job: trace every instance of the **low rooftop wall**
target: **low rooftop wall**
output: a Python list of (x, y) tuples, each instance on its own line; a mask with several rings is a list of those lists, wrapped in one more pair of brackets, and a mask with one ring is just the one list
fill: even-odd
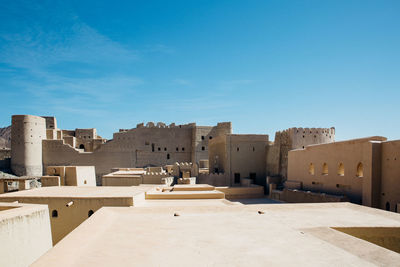
[(225, 198), (228, 199), (239, 199), (256, 198), (260, 198), (264, 197), (264, 186), (253, 185), (252, 186), (246, 187), (216, 187), (216, 190), (220, 191), (224, 193), (225, 193)]
[(311, 203), (334, 202), (346, 202), (350, 200), (345, 196), (341, 196), (331, 195), (323, 193), (317, 193), (313, 192), (294, 189), (286, 189), (286, 188), (281, 191), (279, 190), (273, 190), (270, 194), (270, 198), (272, 199), (290, 203)]

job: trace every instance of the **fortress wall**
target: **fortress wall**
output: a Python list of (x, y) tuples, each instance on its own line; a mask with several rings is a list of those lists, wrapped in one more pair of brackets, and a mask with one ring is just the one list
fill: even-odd
[[(193, 158), (203, 159), (208, 159), (208, 140), (204, 137), (207, 136), (212, 138), (214, 134), (223, 134), (231, 131), (231, 123), (220, 123), (214, 127), (200, 127), (199, 131), (194, 123), (183, 125), (178, 125), (172, 124), (168, 126), (162, 123), (155, 124), (150, 122), (145, 125), (140, 123), (135, 129), (127, 130), (120, 130), (120, 132), (114, 134), (114, 138), (103, 144), (103, 140), (96, 143), (92, 142), (97, 135), (95, 129), (76, 129), (75, 131), (65, 130), (55, 132), (49, 129), (48, 134), (49, 140), (44, 140), (43, 151), (43, 166), (57, 165), (96, 166), (96, 171), (97, 183), (100, 184), (101, 175), (109, 173), (111, 168), (122, 167), (128, 168), (132, 167), (161, 166), (178, 162), (192, 162)], [(192, 138), (198, 138), (198, 144), (194, 143)], [(81, 150), (80, 145), (84, 145), (84, 151)], [(203, 151), (202, 144), (206, 144)], [(203, 134), (208, 134), (203, 137), (202, 139)]]
[(197, 183), (200, 184), (207, 184), (215, 186), (229, 186), (229, 176), (225, 173), (221, 173), (217, 174), (215, 173), (211, 173), (209, 174), (199, 174), (197, 179)]
[(12, 170), (16, 175), (23, 176), (23, 175), (30, 176), (42, 176), (43, 172), (42, 167), (42, 140), (46, 138), (46, 120), (41, 117), (29, 115), (14, 115), (12, 118), (11, 147), (12, 145), (11, 155), (12, 153), (11, 166)]
[(75, 137), (86, 140), (86, 139), (91, 140), (96, 139), (97, 137), (97, 132), (95, 128), (91, 128), (89, 129), (76, 129), (75, 132)]
[(317, 144), (330, 143), (335, 141), (335, 128), (293, 128), (289, 129), (289, 134), (291, 138), (291, 149), (303, 148), (308, 145)]
[(134, 167), (132, 163), (135, 161), (133, 154), (128, 151), (120, 151), (116, 152), (110, 151), (103, 151), (87, 152), (81, 153), (69, 145), (63, 143), (63, 140), (43, 140), (43, 164), (45, 167), (50, 166), (95, 166), (97, 184), (100, 185), (102, 176), (110, 172), (112, 168), (119, 167)]
[(230, 122), (224, 122), (216, 124), (218, 125), (213, 127), (207, 126), (196, 126), (193, 132), (193, 142), (192, 146), (193, 146), (192, 162), (197, 163), (201, 160), (204, 160), (209, 158), (208, 154), (209, 150), (209, 142), (214, 138), (228, 134), (232, 134), (232, 126)]
[(229, 173), (231, 182), (232, 185), (241, 183), (235, 183), (235, 173), (240, 175), (240, 180), (244, 178), (249, 178), (253, 179), (253, 183), (260, 185), (265, 185), (266, 175), (266, 151), (268, 144), (268, 135), (227, 135), (228, 149), (228, 159), (230, 167)]
[(380, 209), (386, 209), (386, 204), (391, 211), (395, 211), (400, 212), (399, 208), (396, 211), (396, 206), (400, 201), (400, 139), (395, 141), (382, 142), (382, 153), (381, 164), (382, 168), (381, 185), (381, 190)]
[[(375, 176), (373, 163), (374, 150), (373, 143), (367, 140), (361, 142), (352, 140), (350, 141), (310, 146), (304, 149), (293, 150), (289, 152), (289, 158), (288, 179), (292, 181), (301, 181), (303, 184), (303, 190), (309, 190), (315, 192), (321, 192), (338, 195), (347, 195), (352, 202), (371, 206), (372, 202), (371, 185), (371, 181), (380, 178)], [(363, 163), (363, 177), (357, 177), (357, 167), (359, 163)], [(343, 173), (339, 172), (341, 162), (343, 165)], [(326, 168), (323, 167), (326, 162)]]
[[(334, 142), (335, 138), (335, 128), (292, 128), (285, 130), (276, 132), (275, 137), (274, 144), (270, 147), (267, 158), (267, 166), (272, 168), (268, 169), (268, 173), (273, 176), (278, 175), (282, 176), (285, 180), (287, 178), (288, 160), (288, 154), (290, 150), (301, 148), (304, 148), (309, 145), (318, 144), (329, 143)], [(276, 152), (280, 154), (278, 155), (271, 154)]]
[(278, 175), (280, 172), (280, 146), (272, 145), (268, 145), (266, 151), (267, 149), (266, 164), (266, 171), (267, 175), (272, 176)]
[(229, 168), (227, 160), (228, 160), (228, 154), (226, 140), (226, 136), (219, 136), (215, 138), (214, 138), (210, 141), (209, 150), (209, 172), (212, 173), (220, 173), (229, 172)]
[(55, 117), (47, 116), (42, 116), (42, 118), (44, 118), (46, 122), (46, 129), (57, 129), (57, 122)]

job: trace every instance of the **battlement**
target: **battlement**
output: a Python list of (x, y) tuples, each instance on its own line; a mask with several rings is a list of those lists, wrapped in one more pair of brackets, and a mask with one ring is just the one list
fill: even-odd
[(334, 127), (328, 128), (304, 128), (300, 127), (300, 128), (293, 127), (293, 128), (288, 129), (289, 133), (298, 134), (327, 134), (334, 135), (335, 133), (335, 129)]
[[(281, 131), (277, 131), (275, 134), (275, 138), (274, 143), (286, 142), (290, 139), (305, 138), (321, 138), (325, 140), (327, 141), (325, 142), (333, 142), (335, 137), (335, 129), (334, 127), (328, 128), (310, 128), (295, 127), (287, 129)], [(317, 142), (320, 143), (321, 141)]]
[(182, 167), (183, 166), (187, 167), (185, 166), (191, 166), (194, 164), (191, 162), (180, 162), (182, 163), (177, 162), (173, 165), (180, 166)]
[[(137, 124), (136, 127), (136, 129), (141, 128), (192, 128), (196, 127), (196, 123), (192, 123), (180, 125), (176, 125), (175, 123), (172, 123), (168, 125), (162, 122), (156, 122), (158, 123), (150, 122), (145, 123), (147, 124), (141, 123)], [(135, 128), (131, 129), (131, 130), (135, 129)]]
[(217, 122), (217, 127), (219, 128), (223, 128), (232, 129), (232, 123), (230, 122), (219, 122), (218, 124)]

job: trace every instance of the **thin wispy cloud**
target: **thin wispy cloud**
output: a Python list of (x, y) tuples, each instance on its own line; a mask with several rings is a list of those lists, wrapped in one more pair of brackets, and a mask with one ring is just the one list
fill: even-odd
[[(5, 70), (21, 69), (18, 75), (7, 81), (8, 85), (24, 91), (30, 98), (30, 104), (40, 107), (46, 100), (46, 105), (50, 110), (74, 113), (97, 114), (103, 110), (105, 106), (123, 100), (128, 94), (131, 98), (135, 92), (134, 88), (143, 82), (142, 80), (127, 72), (115, 71), (116, 66), (127, 65), (137, 61), (139, 56), (137, 51), (120, 44), (103, 35), (83, 21), (72, 11), (66, 3), (59, 1), (53, 1), (37, 3), (23, 2), (15, 2), (14, 5), (1, 5), (4, 9), (0, 12), (11, 15), (7, 21), (6, 25), (0, 26), (0, 62), (6, 66)], [(48, 13), (49, 7), (55, 4), (59, 6), (57, 13)]]
[(175, 79), (172, 81), (174, 84), (183, 85), (192, 85), (192, 82), (188, 80), (184, 79)]
[[(71, 62), (77, 62), (89, 64), (98, 64), (105, 63), (109, 64), (116, 63), (121, 64), (128, 63), (137, 59), (138, 57), (137, 51), (126, 48), (103, 35), (83, 22), (73, 14), (67, 12), (59, 14), (47, 14), (50, 16), (57, 16), (56, 23), (61, 26), (56, 30), (45, 25), (46, 21), (37, 21), (33, 22), (29, 19), (22, 24), (26, 27), (19, 26), (16, 32), (0, 32), (0, 38), (3, 40), (0, 53), (0, 62), (8, 64), (15, 67), (26, 68), (36, 73), (47, 67), (64, 61)], [(32, 6), (32, 10), (26, 12), (40, 17), (40, 12)], [(34, 25), (29, 25), (31, 21)]]
[(157, 44), (153, 45), (148, 45), (143, 49), (138, 50), (143, 53), (160, 53), (171, 54), (175, 53), (175, 50), (173, 48), (163, 44)]

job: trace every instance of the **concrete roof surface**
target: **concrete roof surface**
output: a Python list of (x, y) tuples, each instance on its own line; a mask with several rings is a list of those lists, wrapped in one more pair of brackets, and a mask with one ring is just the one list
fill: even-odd
[(140, 194), (151, 189), (155, 187), (154, 185), (152, 186), (139, 186), (123, 187), (109, 186), (111, 187), (103, 186), (86, 186), (82, 187), (72, 186), (58, 186), (44, 187), (14, 192), (2, 194), (1, 193), (0, 198), (25, 197), (131, 197), (135, 195)]
[(32, 204), (12, 203), (8, 203), (0, 202), (0, 223), (4, 220), (6, 220), (10, 218), (23, 216), (26, 215), (39, 211), (47, 210), (48, 209), (47, 205)]
[(235, 205), (231, 206), (161, 207), (111, 207), (103, 208), (93, 215), (36, 262), (33, 266), (78, 266), (271, 266), (383, 266), (398, 265), (400, 261), (400, 254), (333, 229), (330, 227), (400, 227), (400, 214), (397, 214), (347, 203), (324, 203), (320, 204)]

